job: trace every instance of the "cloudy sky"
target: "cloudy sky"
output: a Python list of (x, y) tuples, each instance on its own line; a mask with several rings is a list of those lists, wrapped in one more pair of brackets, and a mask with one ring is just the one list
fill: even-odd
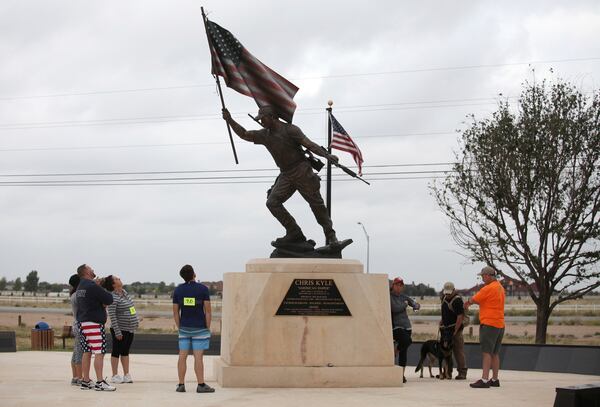
[[(90, 263), (99, 275), (118, 274), (126, 281), (178, 281), (178, 270), (185, 262), (194, 265), (201, 280), (219, 280), (225, 272), (242, 272), (247, 259), (269, 257), (271, 240), (284, 232), (265, 207), (266, 192), (276, 175), (274, 163), (265, 148), (236, 139), (240, 165), (234, 163), (214, 83), (200, 9), (203, 5), (211, 19), (231, 31), (250, 52), (298, 86), (296, 122), (313, 141), (326, 144), (326, 102), (333, 99), (334, 114), (362, 149), (369, 186), (336, 173), (333, 188), (333, 222), (339, 238), (355, 239), (343, 255), (366, 263), (367, 245), (360, 221), (371, 237), (369, 270), (439, 287), (449, 279), (461, 286), (471, 286), (481, 264), (471, 264), (458, 251), (449, 234), (448, 223), (431, 198), (430, 185), (454, 159), (458, 131), (464, 128), (467, 113), (482, 119), (495, 110), (499, 94), (514, 99), (524, 80), (561, 77), (587, 91), (598, 89), (600, 80), (600, 3), (596, 1), (481, 1), (379, 2), (319, 1), (51, 1), (5, 0), (0, 3), (0, 275), (12, 279), (37, 269), (43, 281), (64, 282), (80, 263)], [(309, 236), (322, 245), (323, 234), (302, 198), (295, 195), (286, 205)], [(258, 128), (246, 115), (256, 111), (255, 101), (226, 88), (223, 95), (231, 112), (246, 128)], [(339, 153), (342, 163), (353, 165), (350, 155)]]

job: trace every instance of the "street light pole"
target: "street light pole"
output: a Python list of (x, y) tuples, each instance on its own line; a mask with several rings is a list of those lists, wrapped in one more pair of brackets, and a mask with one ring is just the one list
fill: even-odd
[(370, 238), (367, 232), (365, 227), (361, 222), (357, 222), (357, 224), (361, 226), (363, 230), (366, 237), (367, 243), (367, 274), (369, 274), (369, 264), (370, 246)]

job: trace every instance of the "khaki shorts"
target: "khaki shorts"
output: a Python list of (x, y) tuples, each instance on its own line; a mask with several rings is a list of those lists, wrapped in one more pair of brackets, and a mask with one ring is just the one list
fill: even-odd
[(480, 325), (480, 329), (479, 333), (482, 352), (487, 353), (494, 354), (494, 355), (499, 353), (504, 333), (504, 328), (499, 328), (491, 326), (485, 325)]

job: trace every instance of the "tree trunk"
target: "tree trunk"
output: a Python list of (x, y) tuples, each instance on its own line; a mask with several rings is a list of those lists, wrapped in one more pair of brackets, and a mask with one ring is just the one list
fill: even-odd
[(536, 333), (535, 344), (546, 344), (547, 331), (548, 323), (550, 315), (549, 303), (546, 299), (540, 298), (540, 302), (537, 304), (536, 325)]

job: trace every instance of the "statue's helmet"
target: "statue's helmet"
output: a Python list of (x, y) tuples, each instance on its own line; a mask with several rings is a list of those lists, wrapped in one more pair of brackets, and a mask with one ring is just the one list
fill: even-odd
[(271, 106), (267, 105), (259, 108), (258, 113), (258, 114), (255, 118), (255, 120), (259, 120), (266, 116), (272, 116), (276, 118), (277, 118), (277, 115), (274, 108)]

